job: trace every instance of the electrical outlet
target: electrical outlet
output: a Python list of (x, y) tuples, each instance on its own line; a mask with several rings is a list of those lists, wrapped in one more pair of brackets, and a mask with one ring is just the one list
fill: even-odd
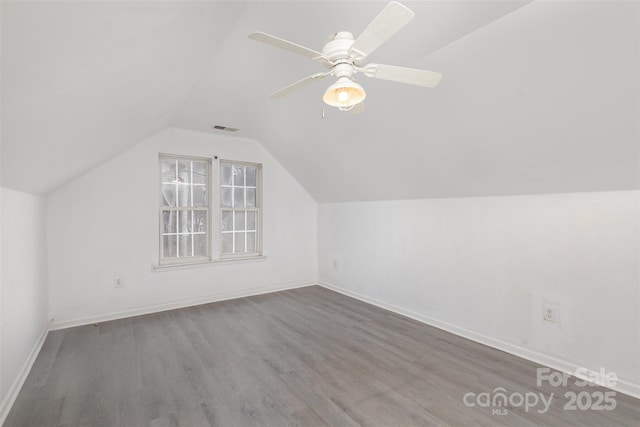
[(121, 276), (117, 275), (114, 275), (114, 288), (123, 288), (124, 286), (124, 282)]
[(558, 311), (557, 307), (549, 305), (545, 305), (543, 308), (543, 320), (548, 322), (555, 323), (557, 322), (558, 318)]

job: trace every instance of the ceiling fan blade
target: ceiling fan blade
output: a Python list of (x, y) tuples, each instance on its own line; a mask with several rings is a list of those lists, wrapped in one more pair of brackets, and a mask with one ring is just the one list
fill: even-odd
[(249, 35), (250, 39), (258, 41), (302, 55), (321, 62), (328, 62), (328, 59), (321, 53), (297, 44), (288, 41), (262, 32), (254, 32)]
[(432, 88), (437, 86), (442, 78), (442, 74), (431, 71), (408, 68), (379, 64), (369, 64), (364, 67), (363, 72), (366, 76), (379, 79), (394, 81)]
[(390, 2), (374, 19), (360, 35), (350, 48), (350, 53), (357, 58), (362, 58), (369, 55), (387, 40), (413, 19), (414, 13), (402, 4), (395, 2)]
[(311, 83), (316, 80), (319, 80), (327, 76), (330, 72), (324, 73), (318, 73), (311, 75), (296, 82), (270, 95), (269, 98), (276, 99), (280, 98), (289, 94)]

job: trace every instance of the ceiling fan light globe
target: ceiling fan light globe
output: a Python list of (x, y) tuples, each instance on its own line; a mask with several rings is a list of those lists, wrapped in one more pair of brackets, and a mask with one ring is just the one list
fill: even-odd
[(347, 77), (341, 77), (327, 89), (323, 97), (323, 101), (327, 104), (342, 109), (349, 108), (363, 101), (366, 97), (366, 93), (360, 85)]

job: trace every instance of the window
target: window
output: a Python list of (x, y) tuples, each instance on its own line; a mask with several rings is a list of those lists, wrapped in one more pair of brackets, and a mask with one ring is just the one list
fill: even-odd
[(260, 164), (233, 161), (160, 154), (160, 178), (160, 265), (195, 263), (240, 258), (262, 256), (261, 222), (261, 175), (262, 169)]
[(261, 253), (261, 240), (260, 236), (261, 214), (260, 207), (261, 203), (260, 196), (261, 166), (257, 164), (225, 161), (221, 161), (221, 191), (220, 204), (221, 226), (221, 257), (246, 254), (257, 255)]
[(161, 239), (160, 250), (160, 263), (191, 262), (210, 259), (210, 233), (208, 224), (210, 223), (209, 193), (210, 171), (210, 160), (201, 158), (191, 158), (161, 155), (160, 159), (161, 165), (161, 195), (160, 218)]

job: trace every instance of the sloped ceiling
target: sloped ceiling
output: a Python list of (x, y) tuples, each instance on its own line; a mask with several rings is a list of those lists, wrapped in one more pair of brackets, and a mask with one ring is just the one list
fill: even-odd
[(238, 136), (257, 138), (319, 202), (496, 195), (638, 189), (639, 133), (639, 7), (637, 2), (573, 2), (435, 1), (403, 2), (417, 14), (412, 22), (371, 56), (369, 61), (441, 71), (445, 75), (440, 87), (431, 90), (359, 77), (368, 94), (365, 111), (357, 116), (324, 106), (320, 97), (330, 82), (328, 78), (277, 101), (267, 99), (268, 94), (322, 68), (303, 57), (249, 40), (246, 35), (258, 29), (319, 50), (330, 33), (345, 29), (357, 35), (382, 8), (385, 2), (253, 2), (246, 3), (100, 3), (98, 8), (80, 3), (3, 6), (2, 185), (34, 192), (46, 192), (168, 124), (207, 132), (214, 123), (239, 128)]
[(220, 43), (245, 6), (244, 2), (133, 2), (111, 1), (96, 2), (68, 1), (2, 1), (2, 185), (26, 192), (46, 193), (122, 151), (165, 126), (170, 122), (211, 59)]

